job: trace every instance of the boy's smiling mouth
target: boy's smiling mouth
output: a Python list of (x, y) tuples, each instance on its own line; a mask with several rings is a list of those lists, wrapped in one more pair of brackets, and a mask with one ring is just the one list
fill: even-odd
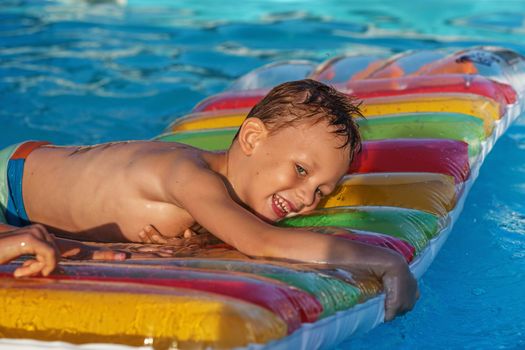
[(280, 196), (276, 194), (275, 193), (272, 197), (272, 209), (279, 219), (284, 217), (290, 213), (295, 212), (297, 211), (296, 207), (291, 202)]

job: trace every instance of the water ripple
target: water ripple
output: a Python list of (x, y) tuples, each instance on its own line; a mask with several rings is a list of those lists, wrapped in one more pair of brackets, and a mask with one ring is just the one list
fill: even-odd
[(497, 12), (488, 14), (469, 16), (470, 17), (457, 18), (451, 21), (451, 24), (459, 26), (471, 27), (475, 27), (497, 32), (517, 34), (524, 33), (525, 31), (525, 15), (513, 12)]

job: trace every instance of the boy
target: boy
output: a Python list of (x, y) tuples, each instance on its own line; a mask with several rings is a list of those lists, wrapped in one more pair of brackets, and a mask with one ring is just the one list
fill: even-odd
[(22, 186), (15, 210), (7, 211), (5, 216), (21, 223), (34, 222), (42, 224), (56, 234), (76, 239), (112, 242), (139, 242), (148, 240), (148, 232), (140, 230), (149, 225), (158, 230), (152, 236), (154, 241), (187, 235), (192, 232), (208, 231), (245, 254), (253, 256), (290, 259), (299, 261), (343, 265), (353, 271), (370, 273), (382, 279), (387, 297), (385, 319), (390, 320), (397, 314), (411, 309), (417, 297), (417, 285), (402, 256), (388, 250), (301, 229), (280, 228), (268, 224), (287, 216), (303, 213), (316, 207), (320, 199), (334, 190), (338, 181), (346, 172), (355, 152), (360, 148), (359, 133), (352, 117), (360, 112), (346, 96), (312, 79), (281, 84), (274, 89), (248, 114), (228, 152), (208, 152), (181, 144), (143, 141), (116, 143), (83, 147), (64, 147), (44, 146), (36, 143), (24, 145), (25, 163), (14, 182)]

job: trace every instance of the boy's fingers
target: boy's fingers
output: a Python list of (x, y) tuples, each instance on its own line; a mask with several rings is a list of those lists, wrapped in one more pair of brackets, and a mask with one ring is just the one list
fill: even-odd
[(167, 242), (167, 240), (162, 237), (161, 236), (157, 234), (153, 234), (151, 238), (152, 238), (153, 243), (160, 244), (168, 243)]
[(384, 317), (385, 322), (392, 321), (395, 316), (395, 312), (394, 312), (391, 310), (387, 309), (386, 311), (385, 309), (385, 319)]
[(33, 262), (34, 264), (34, 260), (27, 260), (23, 262), (22, 265), (23, 267), (30, 266)]
[(45, 264), (41, 272), (43, 276), (48, 276), (55, 268), (60, 257), (59, 258), (58, 252), (54, 251), (46, 251), (42, 253), (37, 253), (36, 256), (37, 260)]
[(142, 243), (151, 243), (151, 242), (149, 238), (144, 229), (139, 232), (139, 237)]
[(395, 303), (387, 303), (385, 306), (385, 321), (387, 322), (393, 320), (395, 317), (404, 315), (407, 312), (412, 309), (403, 304), (399, 304), (401, 303), (399, 302)]
[(44, 267), (41, 269), (42, 275), (47, 276), (53, 271), (56, 266), (57, 262), (60, 258), (60, 254), (56, 246), (51, 245), (47, 242), (45, 242), (38, 240), (34, 240), (31, 245), (29, 245), (30, 253), (35, 255), (38, 261), (44, 264)]
[(81, 253), (81, 248), (77, 247), (78, 248), (74, 248), (64, 251), (62, 251), (61, 256), (61, 257), (66, 258), (73, 258), (77, 256)]
[(45, 265), (43, 262), (34, 260), (28, 260), (20, 267), (15, 270), (13, 274), (15, 278), (32, 276), (36, 275), (44, 269)]
[[(393, 304), (392, 296), (387, 289), (386, 293), (385, 308), (385, 314), (384, 318), (385, 322), (386, 322), (390, 321), (396, 317), (397, 311)], [(394, 293), (392, 292), (390, 291), (390, 293)]]
[(110, 250), (96, 250), (95, 252), (94, 250), (92, 257), (90, 257), (94, 260), (106, 260), (121, 261), (126, 259), (126, 253), (122, 252), (118, 252)]
[(141, 238), (142, 243), (149, 243), (153, 244), (158, 243), (162, 243), (160, 242), (159, 242), (160, 236), (156, 235), (151, 232), (147, 232), (144, 228), (139, 234), (140, 239)]
[(167, 241), (157, 229), (152, 225), (147, 225), (144, 229), (144, 230), (146, 234), (150, 239), (152, 244), (153, 243), (159, 244), (163, 244), (167, 243)]
[(185, 230), (183, 236), (185, 238), (190, 238), (194, 236), (195, 234), (192, 230), (188, 228), (188, 229)]

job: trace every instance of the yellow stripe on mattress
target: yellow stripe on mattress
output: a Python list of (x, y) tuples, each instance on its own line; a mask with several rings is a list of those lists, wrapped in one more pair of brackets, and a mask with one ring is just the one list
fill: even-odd
[(466, 114), (479, 118), (483, 120), (486, 134), (489, 135), (492, 131), (494, 121), (500, 119), (500, 105), (495, 101), (479, 95), (450, 95), (445, 94), (441, 95), (405, 96), (400, 97), (378, 98), (369, 99), (364, 101), (360, 108), (364, 116), (368, 118), (375, 116), (381, 116), (395, 114), (430, 112), (442, 112)]
[(77, 343), (103, 341), (117, 342), (132, 345), (143, 345), (145, 339), (162, 339), (176, 344), (181, 342), (190, 343), (196, 342), (220, 348), (246, 345), (250, 343), (264, 343), (287, 335), (286, 326), (282, 320), (272, 313), (255, 305), (217, 295), (182, 289), (147, 286), (123, 283), (94, 282), (88, 283), (65, 281), (1, 279), (0, 284), (0, 336), (5, 337), (38, 337), (44, 340), (59, 340)]
[(321, 202), (318, 208), (324, 208), (350, 206), (387, 206), (408, 208), (421, 210), (444, 217), (455, 206), (457, 189), (453, 177), (447, 175), (431, 173), (371, 173), (346, 176), (338, 186), (335, 192)]
[(206, 129), (225, 128), (239, 127), (246, 117), (250, 110), (247, 109), (232, 111), (228, 110), (213, 112), (207, 112), (190, 114), (183, 118), (177, 119), (168, 129), (172, 131), (185, 131)]

